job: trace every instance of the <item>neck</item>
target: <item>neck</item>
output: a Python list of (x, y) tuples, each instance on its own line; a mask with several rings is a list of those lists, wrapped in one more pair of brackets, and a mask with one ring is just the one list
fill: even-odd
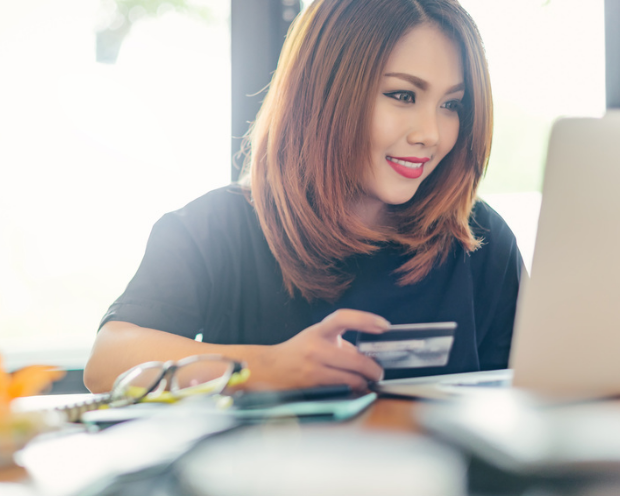
[(360, 200), (354, 205), (354, 211), (356, 215), (367, 228), (376, 228), (387, 224), (387, 220), (385, 215), (386, 211), (386, 207), (384, 203), (378, 200), (370, 200), (366, 197), (364, 201)]

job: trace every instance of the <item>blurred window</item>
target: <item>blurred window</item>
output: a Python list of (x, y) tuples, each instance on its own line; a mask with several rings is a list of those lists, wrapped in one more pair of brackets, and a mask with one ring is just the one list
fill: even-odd
[(50, 361), (79, 366), (84, 364), (102, 314), (122, 291), (140, 262), (151, 226), (161, 215), (230, 180), (230, 0), (58, 0), (0, 1), (0, 154), (0, 351), (9, 355), (9, 365), (20, 365), (22, 353), (32, 357), (36, 348), (43, 350), (39, 361)]
[(605, 111), (605, 69), (604, 0), (501, 0), (461, 0), (462, 5), (466, 8), (478, 25), (487, 53), (494, 97), (494, 131), (492, 151), (488, 171), (481, 185), (480, 195), (504, 217), (516, 235), (528, 270), (531, 266), (541, 198), (541, 189), (549, 135), (553, 122), (560, 117), (573, 116), (602, 116)]

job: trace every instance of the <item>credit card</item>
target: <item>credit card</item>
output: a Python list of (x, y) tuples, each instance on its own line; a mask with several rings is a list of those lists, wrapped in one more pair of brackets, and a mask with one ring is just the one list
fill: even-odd
[(434, 323), (400, 324), (390, 326), (387, 331), (381, 334), (372, 334), (359, 332), (356, 344), (359, 352), (374, 359), (385, 369), (401, 369), (446, 366), (454, 340), (454, 334), (457, 327), (456, 322), (438, 322)]

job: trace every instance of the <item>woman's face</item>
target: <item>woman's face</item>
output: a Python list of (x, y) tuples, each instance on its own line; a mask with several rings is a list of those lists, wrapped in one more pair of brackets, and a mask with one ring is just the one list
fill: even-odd
[(388, 60), (379, 84), (371, 125), (371, 167), (366, 171), (364, 179), (365, 194), (359, 205), (359, 212), (365, 222), (374, 224), (386, 205), (397, 205), (410, 201), (421, 184), (455, 145), (459, 131), (459, 110), (464, 94), (464, 83), (460, 49), (456, 44), (435, 27), (425, 24), (413, 29), (398, 42)]

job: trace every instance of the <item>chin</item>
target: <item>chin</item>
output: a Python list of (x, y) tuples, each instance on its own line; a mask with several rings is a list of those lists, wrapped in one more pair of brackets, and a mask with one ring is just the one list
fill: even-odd
[(405, 192), (398, 194), (392, 194), (384, 196), (384, 204), (395, 206), (404, 204), (410, 201), (415, 195), (417, 191), (417, 187), (414, 191)]

